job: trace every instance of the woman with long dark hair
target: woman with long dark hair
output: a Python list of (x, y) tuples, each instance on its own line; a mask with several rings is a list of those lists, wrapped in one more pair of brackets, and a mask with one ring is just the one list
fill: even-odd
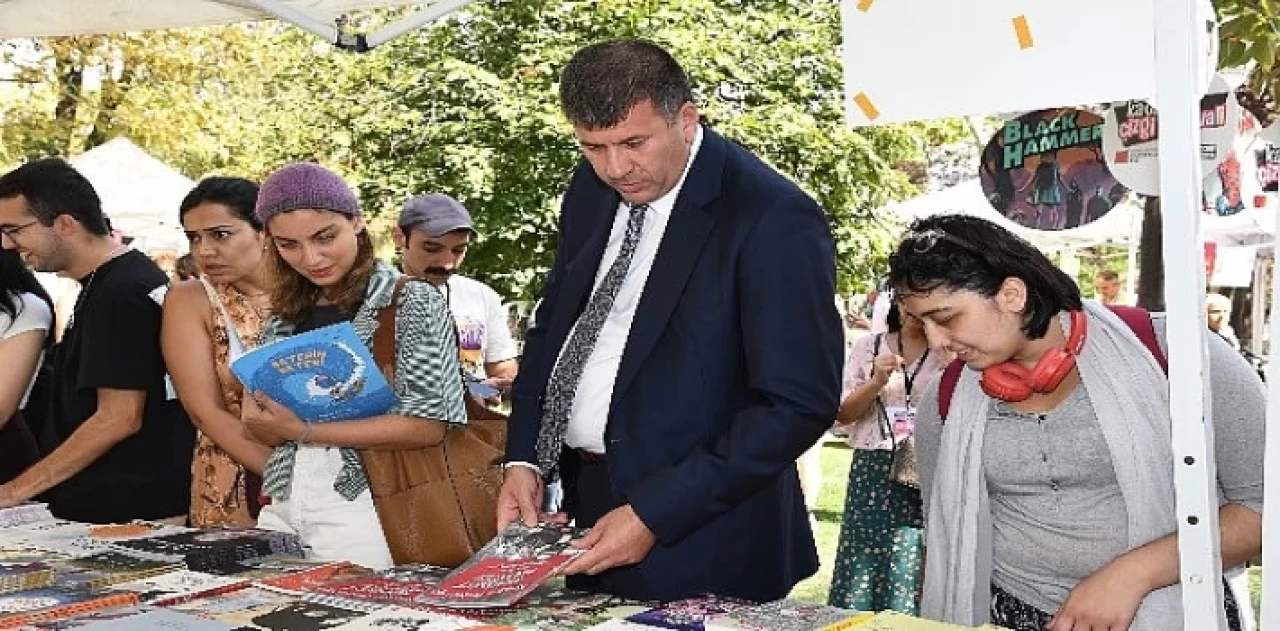
[[(0, 249), (0, 355), (6, 367), (0, 375), (0, 484), (10, 481), (39, 459), (40, 455), (36, 440), (25, 417), (28, 399), (42, 366), (53, 320), (53, 310), (50, 298), (14, 249)], [(31, 409), (29, 414), (45, 415), (48, 411)], [(42, 417), (32, 423), (42, 423)]]
[[(1018, 631), (1106, 629), (1166, 631), (1183, 627), (1168, 379), (1163, 368), (1167, 343), (1164, 315), (1082, 301), (1077, 283), (1026, 241), (986, 220), (947, 214), (917, 221), (890, 257), (890, 280), (905, 314), (921, 319), (932, 348), (953, 351), (960, 361), (923, 392), (917, 407), (916, 444), (926, 524), (927, 559), (921, 609), (923, 616), (969, 626), (990, 622)], [(1260, 552), (1265, 404), (1262, 384), (1243, 359), (1217, 336), (1207, 336), (1216, 470), (1212, 472), (1219, 494), (1222, 566), (1232, 575)], [(1241, 610), (1249, 601), (1227, 589), (1226, 616), (1231, 629), (1242, 629)]]
[(253, 525), (258, 515), (262, 472), (271, 449), (247, 434), (240, 419), (243, 387), (230, 371), (230, 363), (257, 345), (270, 312), (270, 277), (265, 268), (266, 241), (261, 223), (254, 214), (258, 187), (253, 181), (232, 177), (211, 177), (201, 181), (181, 202), (178, 213), (194, 259), (204, 275), (175, 284), (166, 297), (161, 345), (181, 402), (200, 433), (193, 461), (190, 518), (191, 526)]

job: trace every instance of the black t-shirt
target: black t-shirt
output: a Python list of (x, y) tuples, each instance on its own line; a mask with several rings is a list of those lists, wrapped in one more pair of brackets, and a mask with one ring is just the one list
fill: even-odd
[(303, 318), (295, 327), (294, 334), (299, 334), (332, 325), (351, 320), (353, 315), (343, 313), (337, 305), (316, 305), (303, 314)]
[(59, 445), (97, 411), (97, 388), (146, 391), (146, 400), (141, 429), (108, 451), (94, 463), (47, 494), (54, 514), (61, 518), (96, 523), (172, 517), (188, 513), (195, 430), (177, 399), (170, 399), (160, 341), (163, 293), (169, 278), (141, 252), (130, 251), (100, 266), (92, 276), (81, 279), (82, 290), (74, 308), (73, 322), (53, 352), (56, 383), (54, 429)]

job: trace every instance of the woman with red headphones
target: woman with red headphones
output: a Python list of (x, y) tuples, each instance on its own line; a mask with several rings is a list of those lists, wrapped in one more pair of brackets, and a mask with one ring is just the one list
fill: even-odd
[[(1110, 630), (1165, 631), (1182, 627), (1168, 388), (1163, 368), (1164, 318), (1158, 314), (1123, 312), (1082, 300), (1076, 283), (1030, 244), (988, 220), (950, 214), (916, 221), (890, 258), (890, 281), (904, 313), (922, 320), (931, 347), (955, 353), (958, 362), (919, 395), (915, 436), (926, 528), (926, 563), (921, 610), (924, 617), (973, 626), (989, 622), (1015, 630), (1086, 631)], [(1230, 578), (1261, 549), (1264, 394), (1260, 380), (1224, 342), (1209, 338), (1223, 564)], [(1231, 629), (1242, 629), (1248, 598), (1228, 591), (1226, 615)]]

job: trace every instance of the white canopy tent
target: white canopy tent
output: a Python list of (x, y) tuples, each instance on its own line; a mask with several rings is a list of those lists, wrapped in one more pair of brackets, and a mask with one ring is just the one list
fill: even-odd
[(145, 252), (164, 250), (183, 252), (188, 248), (178, 217), (179, 203), (195, 184), (192, 180), (144, 151), (127, 138), (117, 138), (68, 160), (72, 165), (92, 183), (102, 202), (104, 212), (110, 219), (114, 228), (134, 239), (133, 247)]
[[(401, 0), (0, 0), (0, 39), (21, 37), (77, 35), (216, 25), (275, 18), (288, 22), (313, 33), (340, 48), (356, 52), (364, 52), (451, 13), (466, 5), (471, 0), (441, 0), (430, 4)], [(413, 5), (426, 4), (421, 10), (368, 35), (342, 32), (338, 19), (343, 13), (366, 9)]]
[(975, 178), (949, 188), (883, 207), (877, 213), (896, 217), (908, 221), (938, 214), (961, 214), (977, 216), (995, 223), (1019, 235), (1043, 251), (1050, 252), (1082, 248), (1107, 243), (1123, 246), (1129, 244), (1140, 229), (1142, 218), (1142, 208), (1137, 202), (1127, 199), (1098, 220), (1074, 229), (1059, 231), (1047, 231), (1028, 228), (1008, 219), (995, 210), (986, 199), (978, 179)]

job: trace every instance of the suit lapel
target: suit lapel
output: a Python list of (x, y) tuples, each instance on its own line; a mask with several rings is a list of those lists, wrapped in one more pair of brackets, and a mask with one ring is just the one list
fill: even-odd
[(584, 310), (594, 284), (594, 280), (606, 247), (620, 198), (608, 188), (609, 194), (596, 196), (586, 202), (589, 209), (586, 215), (595, 221), (589, 228), (590, 232), (578, 255), (570, 264), (569, 272), (564, 282), (563, 293), (565, 304), (573, 305), (572, 309), (558, 311), (550, 329), (557, 350), (563, 345), (573, 325)]
[(635, 314), (614, 387), (611, 408), (616, 405), (665, 329), (700, 255), (705, 240), (717, 221), (708, 205), (719, 196), (725, 157), (725, 140), (704, 128), (702, 144), (674, 206)]

